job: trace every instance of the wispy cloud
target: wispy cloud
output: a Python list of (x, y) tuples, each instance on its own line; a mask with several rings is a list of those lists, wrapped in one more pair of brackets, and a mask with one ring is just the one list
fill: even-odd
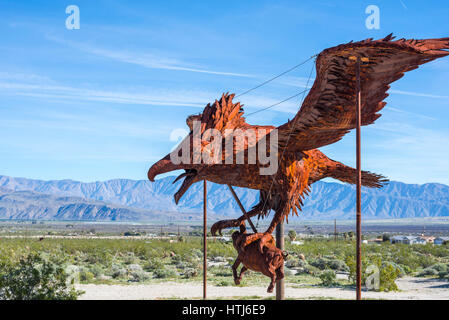
[(449, 96), (441, 95), (428, 94), (426, 93), (413, 92), (398, 90), (389, 90), (390, 93), (404, 95), (415, 96), (431, 98), (444, 99), (449, 99)]
[(146, 94), (142, 94), (135, 91), (124, 92), (101, 90), (97, 90), (57, 85), (37, 84), (6, 82), (0, 82), (0, 89), (3, 93), (17, 95), (34, 97), (44, 99), (78, 100), (109, 102), (123, 104), (135, 104), (161, 106), (175, 106), (204, 107), (209, 100), (207, 93), (178, 90), (169, 90), (149, 88), (145, 88), (145, 92), (151, 92)]
[(210, 69), (194, 65), (178, 59), (172, 58), (162, 57), (156, 54), (125, 51), (117, 49), (108, 49), (95, 47), (84, 44), (71, 41), (68, 41), (47, 35), (48, 39), (94, 55), (114, 60), (125, 63), (133, 64), (141, 66), (145, 68), (183, 71), (201, 73), (227, 76), (242, 77), (253, 77), (253, 75), (240, 73), (220, 71)]
[[(73, 101), (90, 101), (107, 102), (121, 104), (131, 104), (155, 106), (186, 107), (204, 108), (209, 103), (220, 97), (221, 92), (217, 92), (198, 90), (166, 89), (147, 87), (134, 87), (117, 91), (97, 89), (90, 89), (79, 87), (61, 85), (50, 79), (47, 81), (40, 81), (41, 77), (36, 75), (30, 78), (36, 81), (1, 81), (3, 77), (0, 77), (0, 93), (10, 95), (32, 97), (44, 100)], [(252, 94), (246, 95), (239, 99), (246, 107), (257, 109), (263, 108), (276, 103), (284, 99), (284, 97), (263, 97), (259, 95)], [(300, 104), (299, 98), (286, 102), (272, 109), (274, 111), (294, 114), (298, 111)], [(22, 79), (21, 76), (16, 76), (10, 75), (9, 79)]]
[(385, 109), (393, 111), (399, 113), (406, 114), (419, 117), (426, 119), (436, 121), (434, 120), (438, 120), (436, 118), (421, 114), (404, 110), (398, 108), (387, 106)]

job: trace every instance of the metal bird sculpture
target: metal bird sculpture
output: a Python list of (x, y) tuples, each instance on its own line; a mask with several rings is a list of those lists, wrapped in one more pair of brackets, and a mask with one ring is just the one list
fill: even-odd
[[(362, 125), (369, 125), (381, 116), (379, 112), (387, 104), (383, 100), (388, 96), (387, 92), (391, 83), (401, 78), (405, 72), (415, 69), (420, 65), (448, 55), (449, 38), (416, 40), (412, 39), (402, 39), (394, 41), (391, 34), (383, 39), (352, 42), (325, 49), (316, 57), (316, 77), (312, 87), (295, 117), (279, 127), (269, 126), (257, 126), (246, 123), (240, 103), (233, 103), (233, 94), (223, 94), (220, 100), (206, 106), (202, 113), (188, 117), (186, 122), (192, 131), (181, 144), (188, 145), (190, 149), (177, 150), (177, 156), (185, 156), (190, 160), (175, 164), (169, 154), (151, 167), (148, 172), (148, 177), (152, 182), (157, 175), (179, 169), (186, 171), (175, 180), (184, 178), (182, 185), (174, 196), (176, 203), (193, 183), (204, 179), (216, 183), (260, 190), (260, 201), (247, 214), (236, 219), (219, 221), (212, 226), (211, 231), (214, 235), (224, 228), (237, 227), (249, 217), (257, 215), (264, 217), (273, 209), (274, 216), (267, 230), (263, 233), (257, 233), (247, 236), (244, 246), (260, 239), (260, 249), (272, 239), (271, 235), (277, 224), (288, 218), (290, 213), (298, 214), (304, 198), (310, 191), (310, 186), (315, 182), (328, 177), (352, 184), (356, 184), (356, 170), (326, 157), (318, 148), (337, 142), (347, 133), (356, 126), (356, 79), (355, 56), (364, 62), (360, 65), (361, 97), (362, 104), (361, 113)], [(231, 147), (232, 160), (212, 163), (194, 160), (198, 153), (215, 156), (212, 146), (222, 145), (223, 150), (227, 146), (226, 137), (232, 132), (236, 138), (250, 132), (255, 132), (255, 139), (244, 138), (244, 142)], [(251, 159), (250, 155), (255, 149), (264, 151), (272, 156), (274, 151), (278, 164), (277, 170), (270, 174), (260, 174), (260, 170), (268, 166), (259, 159)], [(380, 188), (387, 180), (382, 175), (362, 171), (362, 186)], [(275, 145), (269, 143), (262, 145), (261, 141), (266, 142), (276, 135)], [(239, 155), (244, 159), (243, 164), (237, 164), (236, 159)], [(223, 152), (219, 157), (224, 160), (230, 157)], [(195, 139), (195, 130), (203, 135)], [(199, 125), (194, 129), (195, 120)]]

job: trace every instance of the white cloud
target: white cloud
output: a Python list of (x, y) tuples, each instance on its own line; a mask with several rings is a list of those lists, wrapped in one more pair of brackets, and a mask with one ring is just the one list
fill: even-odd
[(240, 77), (253, 77), (252, 75), (239, 73), (219, 71), (204, 68), (200, 66), (196, 66), (181, 60), (172, 58), (162, 57), (158, 55), (150, 53), (139, 53), (114, 49), (97, 48), (83, 44), (64, 40), (51, 36), (47, 36), (48, 39), (58, 42), (88, 53), (110, 59), (126, 63), (138, 65), (150, 69), (159, 69), (183, 71), (229, 76)]

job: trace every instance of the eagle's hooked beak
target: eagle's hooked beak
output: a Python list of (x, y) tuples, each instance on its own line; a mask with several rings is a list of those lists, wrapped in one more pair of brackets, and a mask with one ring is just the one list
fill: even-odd
[(154, 182), (154, 179), (157, 175), (176, 170), (183, 169), (182, 165), (175, 165), (170, 159), (170, 154), (167, 154), (166, 156), (151, 166), (147, 174), (149, 180), (153, 182)]
[(172, 182), (174, 183), (183, 178), (184, 178), (183, 182), (179, 190), (174, 195), (175, 202), (177, 205), (180, 199), (192, 184), (198, 181), (197, 177), (198, 171), (195, 169), (189, 168), (185, 165), (181, 164), (175, 165), (170, 159), (170, 154), (169, 154), (154, 164), (149, 170), (147, 175), (149, 180), (153, 182), (156, 176), (160, 174), (166, 173), (172, 171), (183, 169), (186, 171), (179, 176)]

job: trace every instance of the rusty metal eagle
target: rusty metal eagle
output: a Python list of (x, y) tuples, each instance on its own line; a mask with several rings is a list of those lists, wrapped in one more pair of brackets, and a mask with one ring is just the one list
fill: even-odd
[[(266, 232), (246, 236), (246, 245), (260, 239), (260, 247), (272, 240), (271, 234), (279, 223), (288, 218), (290, 213), (299, 214), (304, 198), (310, 191), (310, 186), (315, 182), (328, 177), (352, 184), (356, 184), (356, 170), (329, 158), (317, 149), (336, 142), (356, 126), (356, 93), (355, 56), (365, 61), (360, 67), (362, 102), (361, 117), (362, 125), (369, 125), (381, 116), (380, 112), (386, 105), (385, 99), (391, 83), (399, 79), (407, 72), (416, 69), (420, 65), (449, 55), (449, 38), (416, 40), (412, 39), (394, 40), (391, 35), (382, 39), (352, 42), (325, 49), (316, 57), (316, 77), (313, 85), (298, 112), (293, 119), (278, 127), (250, 125), (246, 122), (241, 104), (233, 102), (234, 94), (223, 94), (220, 99), (206, 106), (201, 114), (188, 117), (186, 121), (192, 132), (184, 139), (191, 147), (188, 163), (173, 163), (169, 154), (151, 167), (148, 172), (148, 177), (152, 182), (157, 175), (182, 168), (186, 171), (176, 180), (184, 178), (181, 186), (174, 196), (176, 203), (193, 183), (203, 180), (207, 180), (215, 183), (260, 190), (260, 201), (248, 213), (236, 219), (219, 221), (212, 226), (211, 231), (213, 235), (225, 228), (240, 226), (249, 217), (257, 215), (264, 218), (273, 209), (274, 216)], [(194, 163), (195, 150), (193, 146), (196, 142), (202, 152), (206, 152), (212, 143), (210, 137), (195, 142), (193, 128), (195, 121), (199, 123), (199, 131), (204, 134), (211, 128), (222, 134), (221, 143), (224, 147), (227, 129), (239, 130), (243, 136), (249, 129), (256, 133), (255, 143), (246, 142), (232, 149), (233, 156), (242, 155), (246, 161), (242, 164), (232, 163)], [(260, 174), (260, 169), (267, 166), (258, 159), (251, 164), (247, 156), (253, 148), (260, 148), (260, 141), (267, 141), (275, 132), (277, 136), (277, 152), (278, 168), (273, 174), (265, 175)], [(362, 186), (378, 188), (388, 181), (382, 175), (362, 171)], [(273, 149), (268, 144), (263, 146), (268, 155)]]

